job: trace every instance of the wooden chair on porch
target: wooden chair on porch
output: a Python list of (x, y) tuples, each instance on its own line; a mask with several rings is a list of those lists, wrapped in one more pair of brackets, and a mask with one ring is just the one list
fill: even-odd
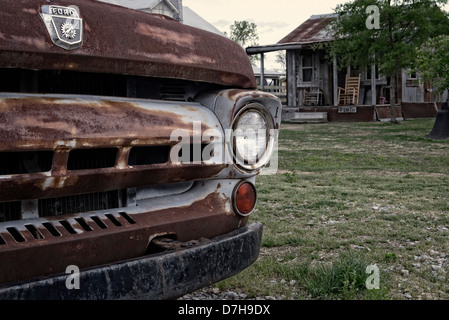
[(313, 78), (310, 84), (310, 87), (306, 88), (305, 92), (304, 93), (304, 105), (307, 106), (318, 106), (322, 105), (322, 91), (321, 89), (322, 85), (322, 81), (320, 78), (316, 77), (314, 78)]
[(358, 105), (360, 90), (361, 73), (356, 77), (351, 77), (347, 75), (346, 76), (345, 88), (343, 88), (339, 87), (338, 96), (339, 105)]

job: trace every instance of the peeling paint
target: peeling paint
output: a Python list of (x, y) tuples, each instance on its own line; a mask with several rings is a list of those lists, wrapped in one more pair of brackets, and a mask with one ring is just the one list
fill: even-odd
[(48, 177), (50, 178), (45, 179), (43, 184), (42, 185), (42, 190), (46, 190), (52, 188), (54, 184), (54, 178), (52, 177)]

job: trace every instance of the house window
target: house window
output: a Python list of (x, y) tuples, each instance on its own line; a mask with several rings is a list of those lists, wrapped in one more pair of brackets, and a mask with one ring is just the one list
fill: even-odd
[(406, 71), (406, 87), (419, 87), (420, 80), (419, 82), (419, 76), (416, 71), (413, 71), (409, 69), (409, 70)]
[[(366, 70), (366, 80), (371, 80), (372, 78), (372, 71), (371, 67), (367, 67)], [(380, 75), (378, 66), (376, 64), (375, 68), (376, 76), (376, 80), (381, 80), (381, 75)]]
[(413, 71), (409, 73), (407, 79), (411, 79), (416, 80), (418, 79), (418, 76), (416, 71)]
[(302, 56), (302, 77), (303, 82), (312, 82), (313, 74), (313, 58), (311, 54), (306, 54)]

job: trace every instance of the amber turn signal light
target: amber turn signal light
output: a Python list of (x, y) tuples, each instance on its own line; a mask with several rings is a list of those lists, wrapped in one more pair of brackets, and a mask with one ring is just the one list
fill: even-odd
[(254, 185), (248, 182), (241, 182), (235, 189), (233, 198), (234, 200), (234, 208), (237, 213), (241, 216), (246, 217), (250, 215), (253, 211), (256, 205), (257, 198), (257, 194)]

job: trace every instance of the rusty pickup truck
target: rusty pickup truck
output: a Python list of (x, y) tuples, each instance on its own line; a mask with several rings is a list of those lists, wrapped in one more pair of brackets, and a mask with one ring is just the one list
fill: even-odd
[(258, 258), (262, 234), (262, 224), (248, 222), (257, 202), (255, 177), (271, 165), (277, 141), (282, 107), (279, 100), (271, 94), (258, 91), (250, 62), (243, 48), (225, 37), (185, 25), (170, 18), (91, 0), (0, 0), (0, 183), (0, 299), (173, 299), (241, 272)]

